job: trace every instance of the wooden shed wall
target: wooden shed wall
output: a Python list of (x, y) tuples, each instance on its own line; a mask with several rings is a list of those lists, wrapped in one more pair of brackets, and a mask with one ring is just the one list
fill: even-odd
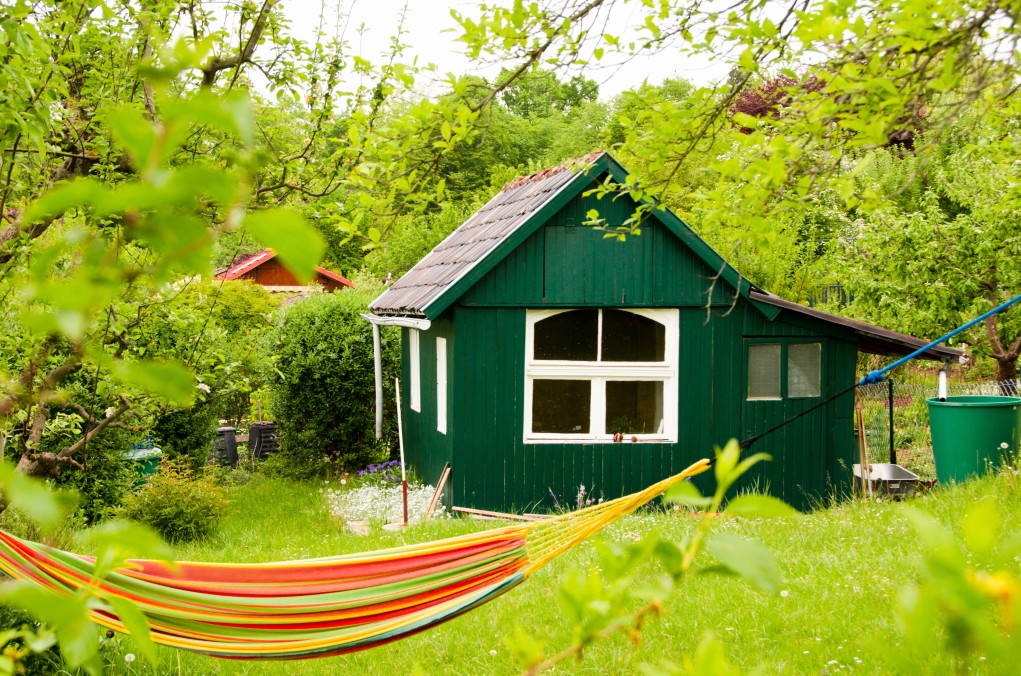
[[(432, 323), (430, 331), (419, 331), (421, 406), (417, 412), (410, 408), (411, 393), (409, 329), (402, 328), (402, 370), (401, 381), (402, 419), (405, 444), (405, 460), (414, 469), (424, 483), (435, 485), (446, 462), (451, 462), (453, 457), (450, 417), (451, 411), (452, 371), (452, 353), (455, 342), (450, 319), (440, 319)], [(437, 364), (436, 353), (437, 337), (443, 337), (447, 339), (448, 426), (446, 435), (437, 430)]]
[[(503, 305), (543, 307), (598, 305), (602, 306), (671, 307), (706, 304), (711, 280), (716, 273), (697, 257), (671, 232), (654, 218), (636, 236), (629, 236), (624, 243), (604, 236), (601, 232), (583, 224), (588, 211), (595, 208), (608, 223), (621, 224), (634, 213), (634, 202), (601, 200), (591, 195), (578, 197), (570, 202), (469, 290), (459, 301), (462, 305)], [(716, 284), (712, 303), (728, 304), (730, 300), (724, 284)]]
[[(820, 399), (787, 400), (753, 413), (745, 410), (744, 328), (754, 330), (761, 336), (793, 338), (819, 337), (784, 321), (767, 322), (755, 309), (743, 303), (726, 316), (716, 312), (707, 324), (704, 308), (683, 308), (680, 316), (679, 443), (523, 443), (525, 308), (457, 308), (453, 328), (459, 337), (455, 357), (452, 500), (457, 505), (499, 510), (555, 507), (551, 492), (561, 504), (573, 501), (581, 484), (606, 499), (636, 491), (711, 453), (714, 446), (767, 428)], [(848, 472), (853, 459), (853, 395), (849, 394), (756, 443), (753, 450), (770, 453), (775, 460), (759, 465), (738, 487), (766, 489), (800, 507), (848, 488)], [(823, 397), (847, 385), (854, 378), (855, 345), (837, 337), (824, 338)], [(710, 487), (706, 478), (698, 482), (704, 491)]]

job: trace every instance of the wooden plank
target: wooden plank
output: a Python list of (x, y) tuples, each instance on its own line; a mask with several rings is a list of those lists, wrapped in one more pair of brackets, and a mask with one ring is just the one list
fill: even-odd
[(450, 465), (448, 461), (442, 471), (435, 491), (428, 505), (424, 516), (424, 520), (430, 520), (441, 496), (451, 471)]
[(542, 520), (542, 517), (519, 514), (514, 514), (485, 510), (464, 507), (454, 506), (452, 511), (489, 519), (504, 519), (533, 522)]

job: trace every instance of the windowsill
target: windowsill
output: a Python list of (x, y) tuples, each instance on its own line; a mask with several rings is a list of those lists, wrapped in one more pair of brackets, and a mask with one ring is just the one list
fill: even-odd
[(620, 445), (622, 446), (631, 445), (677, 443), (677, 440), (664, 437), (639, 437), (636, 442), (631, 441), (630, 435), (622, 441), (614, 442), (613, 437), (588, 437), (566, 436), (558, 438), (526, 438), (522, 441), (526, 444), (533, 444), (537, 445), (548, 444), (580, 444)]

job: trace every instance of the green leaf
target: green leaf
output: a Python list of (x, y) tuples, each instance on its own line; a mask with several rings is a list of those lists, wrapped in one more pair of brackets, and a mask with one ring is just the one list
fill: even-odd
[(957, 543), (952, 531), (930, 515), (914, 507), (904, 506), (901, 512), (910, 523), (926, 553), (956, 568), (965, 566), (964, 555)]
[(161, 397), (173, 403), (183, 405), (191, 403), (195, 392), (195, 380), (191, 371), (181, 363), (170, 361), (145, 360), (134, 362), (115, 362), (114, 374), (120, 381)]
[(519, 625), (515, 625), (512, 635), (504, 636), (504, 643), (511, 653), (512, 657), (518, 664), (527, 669), (539, 664), (545, 660), (545, 649), (543, 643), (535, 639)]
[(152, 637), (148, 622), (145, 616), (137, 606), (123, 598), (110, 595), (107, 600), (122, 623), (128, 631), (134, 641), (139, 652), (144, 660), (152, 664), (157, 663), (157, 649)]
[(8, 505), (16, 507), (36, 523), (45, 531), (51, 530), (60, 524), (66, 516), (67, 508), (45, 484), (18, 471), (12, 465), (0, 464), (0, 481)]
[(703, 497), (697, 487), (692, 483), (688, 481), (681, 481), (667, 490), (662, 498), (664, 502), (669, 504), (676, 503), (692, 507), (706, 507), (712, 504), (712, 499), (708, 497)]
[(737, 497), (730, 501), (726, 509), (727, 514), (739, 516), (770, 517), (786, 517), (799, 516), (799, 512), (789, 505), (781, 500), (772, 496), (755, 494), (745, 494)]
[(115, 554), (114, 558), (123, 560), (132, 559), (153, 559), (173, 564), (173, 550), (151, 529), (141, 524), (121, 519), (115, 519), (103, 523), (90, 531), (90, 535), (98, 553), (103, 553), (113, 550)]
[(111, 112), (107, 120), (115, 140), (128, 154), (131, 158), (135, 169), (141, 171), (148, 167), (157, 146), (157, 138), (152, 125), (138, 109), (127, 106), (120, 106)]
[(752, 129), (756, 129), (759, 125), (760, 120), (757, 118), (742, 112), (735, 112), (733, 115), (733, 122), (741, 127)]
[(281, 208), (250, 213), (246, 216), (245, 223), (250, 234), (266, 246), (273, 249), (280, 258), (282, 263), (303, 283), (308, 283), (312, 278), (325, 250), (325, 243), (321, 234), (309, 225), (296, 213), (288, 209)]
[(1000, 540), (1000, 533), (1002, 525), (1002, 517), (998, 504), (992, 498), (985, 498), (977, 502), (967, 510), (961, 521), (964, 543), (968, 549), (977, 554), (984, 554), (992, 550)]
[(772, 594), (778, 590), (781, 580), (779, 572), (770, 552), (759, 542), (730, 533), (723, 533), (711, 537), (707, 542), (707, 549), (726, 569), (744, 578), (760, 590)]
[(18, 582), (0, 586), (0, 601), (20, 607), (52, 628), (56, 631), (62, 655), (72, 667), (84, 667), (88, 673), (95, 674), (102, 670), (98, 659), (99, 633), (97, 626), (89, 617), (87, 605), (87, 596), (81, 593), (73, 596), (62, 596), (34, 584)]
[(84, 178), (60, 184), (47, 192), (26, 209), (21, 221), (29, 224), (46, 218), (59, 216), (71, 208), (87, 205), (104, 192), (104, 188), (92, 178)]

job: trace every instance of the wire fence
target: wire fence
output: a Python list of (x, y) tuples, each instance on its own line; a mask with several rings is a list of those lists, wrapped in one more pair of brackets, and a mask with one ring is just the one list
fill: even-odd
[[(857, 388), (857, 405), (862, 415), (868, 463), (897, 463), (925, 479), (935, 478), (927, 399), (937, 397), (937, 385), (934, 377), (931, 382), (904, 382), (890, 380)], [(1017, 396), (1021, 388), (1020, 381), (956, 382), (951, 379), (948, 383), (948, 396), (977, 395), (994, 395)]]

